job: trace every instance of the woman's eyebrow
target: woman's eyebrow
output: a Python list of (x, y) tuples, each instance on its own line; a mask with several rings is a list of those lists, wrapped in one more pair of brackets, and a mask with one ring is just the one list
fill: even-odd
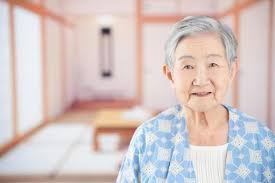
[(208, 53), (207, 58), (212, 57), (224, 57), (222, 55), (218, 54), (209, 54)]

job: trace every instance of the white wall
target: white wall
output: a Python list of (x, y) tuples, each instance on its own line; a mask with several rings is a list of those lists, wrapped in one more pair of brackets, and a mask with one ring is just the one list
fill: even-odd
[(181, 4), (180, 5), (180, 13), (185, 15), (188, 14), (192, 15), (197, 14), (202, 14), (200, 13), (206, 14), (210, 14), (215, 13), (216, 9), (216, 1), (214, 0), (203, 0), (199, 1), (193, 0), (180, 0)]
[(154, 14), (169, 15), (174, 14), (179, 12), (178, 2), (175, 0), (166, 1), (158, 0), (147, 0), (142, 2), (143, 12), (141, 13), (148, 15), (156, 15)]
[(12, 127), (12, 100), (11, 81), (12, 83), (11, 76), (11, 68), (10, 41), (9, 18), (9, 7), (7, 3), (2, 1), (0, 1), (0, 81), (1, 85), (0, 90), (0, 109), (1, 113), (0, 118), (0, 144), (2, 144), (8, 141), (12, 138), (13, 134), (11, 133), (13, 132)]
[(216, 12), (220, 13), (224, 12), (233, 6), (234, 6), (236, 0), (213, 0), (215, 1), (216, 11)]
[(77, 89), (78, 87), (77, 96), (78, 100), (105, 99), (132, 99), (136, 94), (136, 67), (135, 44), (135, 24), (134, 17), (130, 16), (126, 17), (122, 16), (115, 16), (113, 25), (112, 26), (113, 45), (114, 59), (114, 72), (112, 78), (101, 78), (100, 69), (99, 65), (100, 61), (99, 50), (100, 50), (99, 43), (100, 29), (101, 27), (98, 23), (96, 17), (86, 17), (79, 21), (76, 28), (77, 44), (76, 50), (78, 67), (77, 68)]
[(40, 124), (43, 118), (42, 113), (42, 96), (41, 63), (41, 36), (40, 17), (33, 13), (21, 8), (17, 7), (15, 9), (15, 21), (16, 55), (17, 90), (18, 108), (18, 124), (19, 132), (23, 133), (30, 129), (38, 124)]
[(62, 55), (61, 57), (62, 52), (61, 47), (61, 38), (60, 36), (61, 32), (61, 28), (59, 24), (52, 20), (47, 18), (46, 21), (46, 54), (48, 71), (47, 76), (48, 74), (48, 102), (49, 118), (53, 118), (60, 114), (63, 110), (62, 89), (62, 82), (61, 67), (62, 67), (61, 63)]
[[(68, 14), (71, 15), (90, 15), (91, 13), (96, 14), (113, 14), (117, 15), (118, 14), (122, 15), (129, 14), (134, 14), (135, 10), (135, 8), (136, 0), (117, 0), (113, 1), (107, 0), (86, 0), (79, 2), (81, 1), (71, 0), (68, 0), (64, 1), (62, 9)], [(57, 1), (55, 0), (50, 0), (53, 1)]]
[(45, 3), (44, 6), (52, 12), (56, 13), (57, 14), (61, 15), (63, 14), (62, 9), (63, 11), (63, 5), (64, 7), (63, 1), (65, 4), (65, 1), (53, 0), (45, 0), (44, 3)]
[(74, 78), (75, 74), (75, 65), (77, 64), (75, 61), (75, 39), (73, 30), (74, 29), (65, 27), (65, 53), (66, 77), (66, 91), (65, 106), (68, 107), (73, 103), (74, 99), (76, 94), (75, 93), (76, 88), (75, 87), (75, 82), (76, 82)]
[(169, 82), (162, 73), (162, 67), (165, 62), (164, 52), (164, 48), (165, 42), (168, 36), (168, 34), (171, 28), (171, 24), (147, 24), (144, 26), (143, 33), (143, 70), (142, 74), (143, 78), (143, 106), (154, 109), (164, 109), (173, 105), (177, 103), (177, 101), (174, 92), (169, 83)]
[(240, 85), (240, 108), (242, 111), (254, 116), (260, 120), (265, 121), (268, 119), (266, 114), (267, 108), (267, 79), (268, 47), (268, 1), (263, 1), (254, 5), (249, 8), (242, 11), (240, 18)]

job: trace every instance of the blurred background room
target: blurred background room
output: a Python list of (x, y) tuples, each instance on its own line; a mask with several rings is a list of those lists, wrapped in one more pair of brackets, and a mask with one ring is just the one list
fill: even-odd
[(262, 121), (275, 131), (275, 25), (274, 0), (0, 0), (0, 182), (40, 182), (45, 183), (49, 182), (62, 183), (73, 182), (108, 183), (115, 182), (121, 161), (134, 131), (142, 122), (161, 111), (177, 103), (172, 89), (162, 74), (162, 65), (164, 61), (164, 44), (171, 26), (177, 21), (189, 15), (209, 15), (217, 18), (231, 27), (239, 41), (239, 72), (225, 99), (224, 103), (238, 108)]

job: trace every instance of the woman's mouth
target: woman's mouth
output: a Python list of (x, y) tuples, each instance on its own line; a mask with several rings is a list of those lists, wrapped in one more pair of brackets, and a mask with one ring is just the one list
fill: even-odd
[(204, 97), (209, 95), (213, 92), (195, 92), (197, 93), (192, 93), (192, 95), (200, 97)]

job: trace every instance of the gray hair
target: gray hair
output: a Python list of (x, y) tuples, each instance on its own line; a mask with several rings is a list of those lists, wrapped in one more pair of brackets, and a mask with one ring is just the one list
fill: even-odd
[(179, 42), (186, 37), (195, 35), (203, 33), (210, 32), (217, 33), (221, 38), (223, 45), (225, 49), (226, 58), (229, 66), (236, 60), (237, 56), (237, 41), (232, 31), (228, 26), (213, 18), (206, 16), (190, 16), (183, 19), (178, 22), (173, 26), (165, 45), (165, 62), (171, 70), (174, 65), (174, 53)]

